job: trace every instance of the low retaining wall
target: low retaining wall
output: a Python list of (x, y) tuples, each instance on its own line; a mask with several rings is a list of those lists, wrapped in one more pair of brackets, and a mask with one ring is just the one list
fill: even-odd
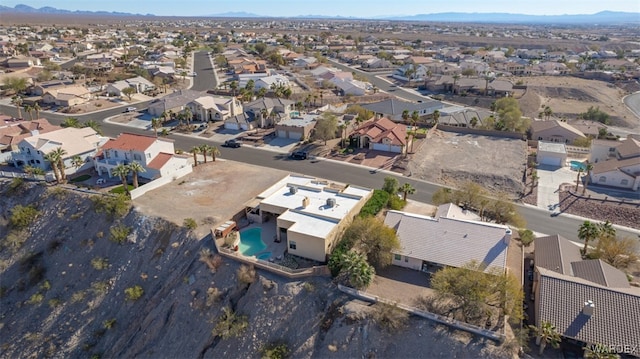
[(137, 198), (154, 189), (158, 188), (162, 186), (178, 179), (192, 172), (193, 168), (190, 166), (185, 166), (177, 171), (173, 174), (171, 176), (167, 176), (156, 179), (144, 185), (130, 191), (130, 195), (132, 200)]
[(526, 135), (524, 134), (514, 132), (491, 130), (487, 130), (465, 127), (452, 126), (440, 124), (436, 125), (438, 130), (467, 134), (471, 134), (487, 136), (501, 137), (506, 138), (519, 139), (523, 140), (526, 139)]
[(436, 314), (428, 312), (399, 303), (393, 302), (377, 296), (368, 294), (364, 292), (348, 287), (339, 284), (338, 287), (342, 292), (366, 301), (373, 302), (380, 302), (395, 306), (413, 314), (448, 326), (475, 334), (480, 335), (500, 343), (504, 341), (505, 337), (503, 334), (492, 331), (453, 319)]
[(258, 259), (254, 257), (246, 257), (235, 251), (225, 248), (219, 247), (215, 235), (212, 229), (212, 236), (214, 244), (219, 254), (225, 257), (266, 270), (279, 275), (292, 279), (297, 279), (316, 276), (321, 277), (330, 277), (331, 275), (330, 271), (326, 265), (322, 266), (316, 266), (309, 268), (293, 269), (274, 263)]

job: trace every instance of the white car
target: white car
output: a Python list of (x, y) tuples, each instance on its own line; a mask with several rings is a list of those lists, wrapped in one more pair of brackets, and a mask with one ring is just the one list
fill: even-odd
[(124, 112), (136, 112), (137, 110), (137, 108), (133, 107), (127, 107)]
[(196, 72), (192, 72), (191, 75), (191, 76), (196, 77), (197, 75), (197, 73)]

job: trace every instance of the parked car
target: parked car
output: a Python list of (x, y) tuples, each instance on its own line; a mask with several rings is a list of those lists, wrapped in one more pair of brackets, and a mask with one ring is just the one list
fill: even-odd
[(131, 112), (136, 112), (137, 110), (137, 108), (133, 107), (127, 107), (124, 112), (126, 113)]
[(197, 74), (196, 72), (192, 72), (191, 74), (194, 78), (195, 76), (196, 78)]
[(221, 145), (224, 147), (234, 148), (238, 148), (241, 147), (241, 143), (240, 143), (234, 139), (230, 139), (232, 140), (227, 140)]
[(306, 160), (308, 156), (308, 154), (304, 151), (293, 151), (290, 156), (292, 159), (299, 160)]

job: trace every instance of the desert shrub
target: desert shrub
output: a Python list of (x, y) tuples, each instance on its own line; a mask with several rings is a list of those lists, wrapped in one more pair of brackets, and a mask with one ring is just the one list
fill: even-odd
[(96, 257), (91, 260), (91, 264), (94, 269), (99, 270), (103, 270), (108, 268), (109, 264), (108, 258), (98, 257)]
[(60, 187), (54, 187), (50, 189), (50, 194), (54, 196), (55, 198), (59, 199), (63, 199), (67, 194), (68, 193), (64, 188)]
[(23, 229), (29, 226), (36, 218), (40, 212), (32, 205), (27, 206), (17, 205), (11, 209), (11, 215), (9, 221), (11, 227), (18, 229)]
[(114, 318), (110, 319), (103, 322), (103, 325), (104, 329), (110, 329), (114, 327), (116, 323), (116, 319)]
[(214, 303), (219, 302), (222, 296), (222, 292), (216, 287), (211, 287), (207, 289), (206, 301), (206, 305), (211, 307)]
[(86, 292), (82, 290), (81, 290), (72, 294), (71, 298), (71, 302), (74, 303), (83, 301), (86, 297)]
[(128, 197), (124, 194), (120, 194), (115, 196), (108, 196), (98, 195), (91, 197), (94, 205), (94, 210), (98, 213), (107, 213), (111, 218), (122, 217), (129, 211), (130, 207), (130, 201)]
[(54, 309), (58, 307), (62, 304), (62, 301), (60, 299), (56, 298), (53, 298), (48, 301), (49, 308)]
[(12, 231), (7, 234), (6, 238), (2, 242), (3, 246), (10, 249), (14, 252), (21, 248), (25, 241), (26, 241), (27, 237), (22, 231)]
[(339, 265), (341, 269), (336, 279), (341, 284), (358, 289), (364, 289), (372, 282), (375, 275), (375, 269), (366, 261), (366, 256), (353, 250), (351, 250), (341, 255)]
[(395, 210), (401, 210), (405, 207), (406, 203), (407, 202), (395, 195), (391, 195), (389, 198), (388, 204), (387, 205), (390, 209)]
[(43, 291), (47, 291), (51, 289), (51, 285), (49, 281), (47, 280), (46, 280), (39, 286)]
[(266, 345), (260, 350), (261, 358), (264, 359), (285, 359), (289, 357), (291, 352), (287, 344), (280, 342), (274, 342)]
[(21, 178), (13, 178), (7, 189), (6, 193), (8, 194), (12, 194), (18, 192), (24, 185), (24, 180)]
[(531, 243), (533, 243), (535, 239), (535, 235), (534, 234), (531, 230), (527, 229), (520, 229), (519, 232), (520, 241), (524, 247), (528, 247)]
[(312, 293), (315, 291), (315, 287), (313, 283), (309, 282), (305, 282), (303, 285), (303, 287), (307, 292)]
[(394, 333), (406, 326), (409, 318), (409, 313), (397, 307), (397, 305), (392, 305), (380, 302), (373, 305), (374, 310), (372, 313), (372, 318), (377, 324), (377, 325), (391, 333)]
[(213, 337), (220, 337), (223, 339), (227, 339), (238, 336), (244, 332), (248, 326), (248, 320), (246, 316), (242, 316), (237, 314), (229, 307), (224, 307), (223, 312), (217, 321), (215, 326), (212, 331)]
[(191, 230), (193, 230), (197, 228), (197, 222), (192, 218), (185, 218), (183, 222), (183, 226), (188, 229)]
[(253, 266), (241, 265), (237, 272), (238, 282), (241, 284), (250, 284), (254, 282), (256, 278), (256, 272), (254, 267)]
[(328, 266), (331, 272), (333, 277), (336, 277), (339, 273), (342, 267), (342, 256), (347, 252), (354, 246), (354, 242), (352, 238), (344, 237), (338, 243), (334, 249), (331, 254), (328, 262)]
[(207, 265), (207, 266), (211, 271), (215, 273), (220, 266), (222, 265), (223, 261), (222, 257), (219, 255), (214, 255), (209, 249), (205, 248), (200, 251), (200, 255), (199, 260)]
[(131, 287), (125, 289), (125, 291), (126, 299), (130, 301), (135, 301), (142, 297), (144, 293), (144, 291), (142, 287), (138, 285)]
[(98, 295), (106, 293), (109, 288), (109, 283), (105, 281), (100, 281), (92, 283), (91, 288), (95, 295)]
[(386, 207), (389, 201), (390, 196), (388, 192), (381, 190), (376, 189), (373, 194), (371, 198), (367, 201), (360, 211), (359, 216), (363, 217), (370, 216), (374, 216), (381, 210)]
[(110, 240), (119, 244), (121, 244), (125, 242), (127, 238), (131, 231), (131, 228), (123, 224), (118, 225), (110, 228)]
[(44, 299), (44, 295), (41, 293), (34, 293), (27, 302), (29, 304), (37, 304), (41, 303)]

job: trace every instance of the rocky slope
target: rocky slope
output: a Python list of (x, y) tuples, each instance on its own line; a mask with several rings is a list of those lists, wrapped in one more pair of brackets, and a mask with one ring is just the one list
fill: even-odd
[[(329, 279), (315, 278), (304, 281), (291, 281), (259, 270), (253, 283), (245, 284), (238, 280), (238, 263), (224, 258), (214, 274), (199, 258), (200, 251), (211, 244), (210, 238), (196, 240), (189, 231), (159, 219), (148, 217), (132, 209), (120, 218), (97, 212), (91, 196), (28, 183), (12, 191), (5, 181), (0, 188), (0, 288), (0, 357), (11, 358), (61, 357), (68, 358), (105, 358), (128, 357), (153, 358), (236, 358), (259, 357), (261, 349), (270, 343), (285, 343), (295, 358), (328, 357), (482, 357), (498, 356), (502, 353), (492, 343), (416, 318), (410, 318), (406, 327), (391, 333), (381, 328), (371, 317), (371, 304), (354, 300), (338, 291)], [(224, 339), (211, 333), (226, 306), (247, 319), (247, 327), (239, 336)], [(34, 221), (20, 236), (24, 243), (16, 243), (9, 219), (15, 206), (32, 204), (40, 211)], [(131, 232), (122, 244), (112, 241), (112, 228), (130, 228)], [(138, 300), (127, 300), (127, 289), (139, 285), (144, 292)]]

